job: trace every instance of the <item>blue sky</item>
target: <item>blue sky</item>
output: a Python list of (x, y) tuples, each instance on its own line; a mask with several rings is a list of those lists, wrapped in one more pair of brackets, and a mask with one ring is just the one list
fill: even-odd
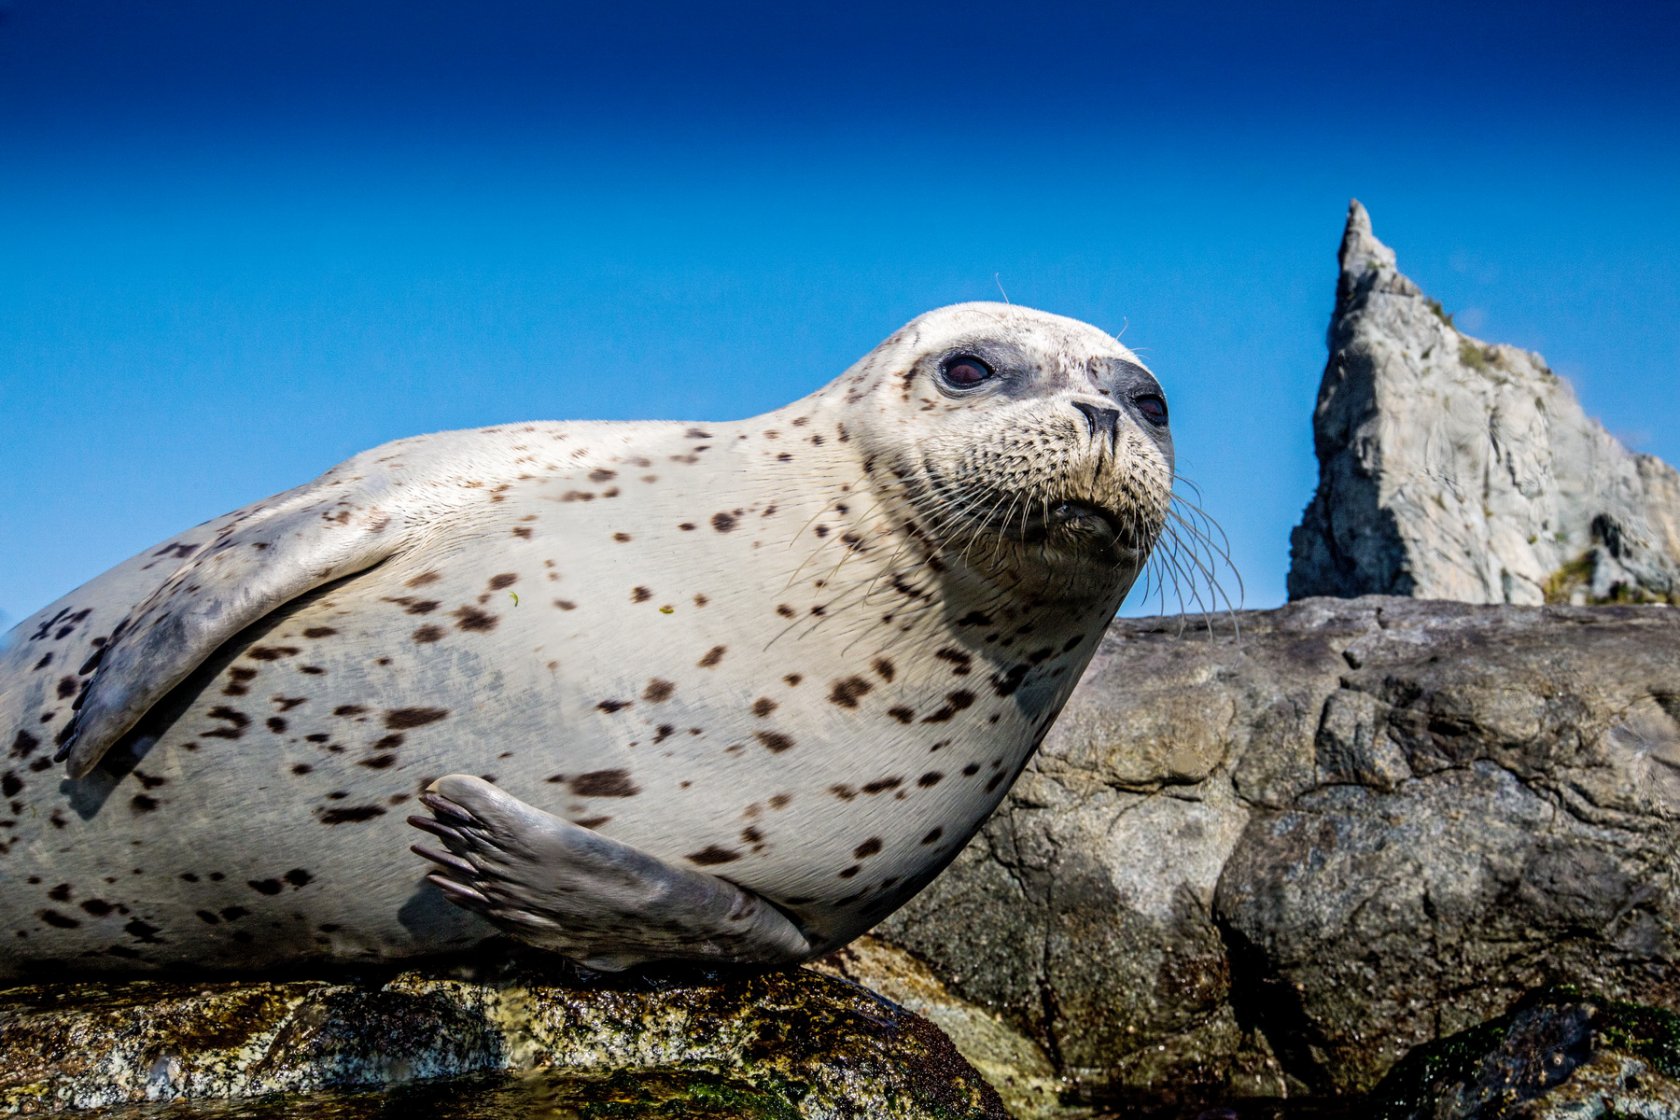
[(417, 432), (533, 418), (730, 418), (765, 410), (814, 389), (920, 310), (998, 294), (1123, 332), (1165, 382), (1182, 466), (1229, 535), (1251, 607), (1282, 602), (1288, 535), (1316, 482), (1310, 427), (1346, 201), (1359, 196), (1404, 269), (1479, 336), (1540, 350), (1609, 428), (1637, 448), (1680, 463), (1680, 64), (1680, 5), (1497, 4), (1018, 5), (567, 4), (13, 0), (0, 7), (0, 604), (13, 622), (138, 549), (192, 523), (308, 478), (357, 450)]

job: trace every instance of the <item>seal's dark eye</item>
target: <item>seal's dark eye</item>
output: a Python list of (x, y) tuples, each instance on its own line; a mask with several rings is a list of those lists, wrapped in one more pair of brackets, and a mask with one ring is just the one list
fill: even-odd
[(959, 355), (948, 359), (941, 368), (941, 374), (944, 381), (953, 388), (968, 389), (980, 385), (994, 376), (993, 370), (981, 359), (968, 355)]
[(1162, 427), (1166, 425), (1168, 420), (1168, 412), (1166, 402), (1161, 396), (1154, 394), (1145, 394), (1134, 398), (1134, 402), (1143, 418), (1153, 426)]

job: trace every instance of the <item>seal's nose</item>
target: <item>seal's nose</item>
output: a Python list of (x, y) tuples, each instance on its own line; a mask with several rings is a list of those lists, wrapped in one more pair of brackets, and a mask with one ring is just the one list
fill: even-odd
[(1120, 415), (1119, 410), (1082, 401), (1075, 401), (1072, 406), (1084, 415), (1088, 426), (1090, 435), (1093, 440), (1097, 438), (1100, 431), (1106, 435), (1111, 447), (1117, 442), (1117, 426)]

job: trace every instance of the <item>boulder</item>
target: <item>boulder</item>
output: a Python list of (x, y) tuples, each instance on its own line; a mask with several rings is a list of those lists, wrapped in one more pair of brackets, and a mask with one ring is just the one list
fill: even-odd
[(1117, 620), (1063, 716), (1000, 809), (944, 875), (876, 931), (882, 939), (919, 957), (953, 994), (998, 1016), (1039, 1046), (1076, 1100), (1173, 1103), (1365, 1091), (1412, 1047), (1495, 1017), (1529, 989), (1564, 982), (1663, 1007), (1680, 1007), (1680, 831), (1680, 612), (1654, 608), (1502, 607), (1371, 597), (1317, 600), (1213, 620), (1211, 633), (1177, 619)]
[(1314, 414), (1314, 441), (1321, 472), (1318, 488), (1291, 538), (1290, 598), (1384, 594), (1485, 603), (1680, 602), (1680, 473), (1652, 456), (1631, 452), (1583, 412), (1571, 389), (1537, 354), (1475, 339), (1456, 329), (1449, 314), (1396, 268), (1395, 253), (1374, 237), (1366, 210), (1353, 202), (1341, 246), (1336, 303), (1329, 330), (1329, 354)]

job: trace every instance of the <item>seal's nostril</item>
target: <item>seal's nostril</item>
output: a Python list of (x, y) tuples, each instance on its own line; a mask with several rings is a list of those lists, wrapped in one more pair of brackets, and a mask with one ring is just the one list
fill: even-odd
[(1105, 435), (1112, 446), (1117, 440), (1117, 426), (1120, 415), (1119, 410), (1076, 400), (1072, 406), (1085, 416), (1090, 435), (1094, 440), (1100, 431)]

